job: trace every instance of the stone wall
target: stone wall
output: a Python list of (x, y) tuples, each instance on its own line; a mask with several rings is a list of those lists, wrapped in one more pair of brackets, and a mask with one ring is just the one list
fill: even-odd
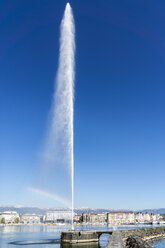
[(72, 244), (79, 243), (83, 243), (98, 242), (99, 240), (99, 236), (97, 232), (95, 231), (69, 231), (67, 232), (62, 232), (61, 235), (61, 243), (68, 243)]
[(125, 239), (129, 236), (133, 235), (134, 236), (138, 236), (144, 239), (149, 239), (153, 237), (161, 237), (163, 238), (165, 234), (165, 227), (154, 227), (150, 228), (141, 228), (137, 229), (125, 230), (121, 231), (123, 239)]
[(149, 244), (145, 241), (139, 237), (137, 236), (129, 236), (126, 241), (125, 247), (128, 248), (153, 248), (153, 246)]
[(139, 229), (123, 230), (121, 231), (123, 240), (125, 244), (125, 247), (130, 248), (149, 248), (153, 246), (147, 243), (149, 242), (146, 241), (157, 240), (163, 238), (165, 238), (165, 227), (154, 227), (152, 228), (143, 228)]

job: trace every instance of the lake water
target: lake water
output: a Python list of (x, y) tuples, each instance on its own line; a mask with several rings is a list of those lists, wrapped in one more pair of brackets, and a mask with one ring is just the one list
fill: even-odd
[[(60, 238), (60, 232), (62, 231), (66, 231), (70, 228), (67, 226), (40, 226), (20, 225), (18, 225), (13, 226), (1, 226), (0, 229), (0, 247), (5, 248), (24, 248), (22, 247), (31, 248), (60, 248), (59, 240)], [(96, 229), (101, 230), (99, 229), (105, 230), (112, 229), (105, 226), (101, 227), (94, 227), (96, 228), (83, 226), (79, 226), (75, 228), (77, 230)], [(109, 235), (102, 235), (101, 240), (101, 244), (103, 248), (105, 247), (109, 239)], [(51, 240), (55, 240), (58, 242), (55, 244), (36, 244), (42, 242), (42, 239), (45, 243), (47, 242), (51, 242)], [(32, 243), (36, 243), (34, 244), (25, 245), (20, 245), (19, 242)], [(95, 246), (90, 246), (91, 248), (98, 247), (97, 245), (93, 245)], [(10, 243), (15, 242), (15, 245)]]
[(156, 248), (165, 248), (165, 239), (160, 240), (155, 242), (153, 242), (150, 244)]
[[(0, 248), (55, 248), (60, 248), (60, 245), (59, 241), (60, 237), (60, 232), (69, 230), (69, 226), (51, 226), (47, 225), (47, 226), (42, 225), (38, 226), (23, 225), (14, 225), (12, 226), (0, 226)], [(105, 248), (107, 244), (110, 237), (111, 236), (107, 234), (103, 234), (100, 238), (100, 247), (96, 244), (84, 245), (81, 246), (84, 248), (97, 248), (102, 247), (100, 248)], [(112, 230), (113, 228), (109, 226), (76, 226), (75, 230)], [(160, 248), (165, 247), (165, 240), (160, 240), (162, 241), (154, 242), (153, 244), (156, 248)], [(137, 228), (137, 226), (124, 226), (119, 228), (120, 229), (128, 229)], [(70, 248), (68, 245), (64, 247), (61, 248)], [(58, 242), (56, 243), (48, 243), (54, 241)], [(146, 226), (138, 226), (138, 228), (142, 227)], [(43, 240), (44, 244), (41, 244)], [(74, 248), (76, 248), (76, 245), (74, 245)], [(81, 248), (80, 245), (77, 247)], [(150, 227), (149, 224), (147, 227)], [(20, 243), (23, 242), (22, 244)]]

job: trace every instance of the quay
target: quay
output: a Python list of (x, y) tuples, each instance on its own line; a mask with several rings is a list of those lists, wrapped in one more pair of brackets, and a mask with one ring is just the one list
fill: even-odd
[(70, 231), (66, 232), (62, 232), (61, 235), (61, 243), (66, 243), (74, 245), (74, 244), (83, 243), (99, 242), (99, 239), (102, 234), (108, 234), (112, 235), (108, 243), (107, 248), (124, 248), (124, 244), (121, 233), (120, 231), (79, 231), (81, 232), (75, 231)]
[(165, 238), (165, 226), (163, 227), (141, 228), (134, 229), (107, 231), (98, 231), (94, 230), (86, 231), (74, 231), (62, 232), (61, 235), (61, 243), (62, 247), (65, 247), (65, 244), (70, 244), (71, 247), (75, 245), (76, 244), (83, 244), (85, 245), (92, 244), (93, 241), (93, 245), (99, 243), (99, 239), (102, 234), (109, 234), (111, 235), (108, 243), (106, 248), (125, 248), (123, 247), (132, 248), (136, 247), (141, 248), (152, 248), (152, 245), (147, 242), (152, 241), (160, 239)]
[(73, 244), (80, 243), (84, 243), (99, 242), (99, 240), (100, 236), (104, 233), (105, 234), (111, 234), (114, 232), (110, 231), (70, 231), (66, 232), (62, 232), (61, 235), (61, 243), (66, 243)]

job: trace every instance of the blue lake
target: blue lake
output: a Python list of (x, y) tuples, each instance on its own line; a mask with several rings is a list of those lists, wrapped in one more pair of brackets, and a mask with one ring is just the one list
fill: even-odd
[(156, 248), (165, 248), (165, 239), (160, 240), (155, 242), (153, 242), (150, 244)]
[[(42, 226), (18, 225), (15, 225), (11, 226), (0, 226), (0, 247), (5, 248), (56, 248), (60, 248), (60, 243), (58, 242), (60, 238), (60, 232), (69, 230), (69, 226)], [(76, 226), (75, 230), (90, 230), (88, 229), (94, 230), (92, 229), (99, 230), (112, 230), (112, 227), (108, 226)], [(102, 234), (100, 238), (100, 246), (101, 248), (105, 248), (109, 239), (110, 236), (106, 234)], [(154, 242), (153, 245), (157, 248), (165, 247), (165, 240), (160, 240), (162, 241)], [(124, 226), (119, 228), (120, 229), (128, 229), (137, 228), (137, 226)], [(100, 247), (96, 244), (91, 244), (93, 245), (89, 245), (90, 248), (96, 248)], [(87, 245), (83, 246), (83, 247), (87, 248), (88, 246)], [(138, 226), (138, 228), (142, 227), (146, 227), (144, 226)], [(58, 243), (51, 243), (52, 241)], [(44, 244), (41, 244), (43, 240)], [(16, 242), (13, 245), (12, 242)], [(67, 248), (67, 246), (64, 247)], [(151, 226), (146, 226), (149, 227)], [(20, 243), (23, 242), (22, 244)], [(75, 248), (75, 244), (74, 247)]]

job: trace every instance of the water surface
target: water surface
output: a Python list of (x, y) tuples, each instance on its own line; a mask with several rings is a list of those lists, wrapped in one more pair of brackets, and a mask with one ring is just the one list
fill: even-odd
[(156, 241), (151, 243), (151, 245), (155, 247), (156, 248), (165, 248), (165, 239), (161, 239), (163, 240)]
[[(52, 226), (46, 225), (48, 226), (42, 225), (14, 225), (9, 226), (5, 225), (7, 226), (0, 226), (0, 247), (5, 248), (61, 248), (71, 248), (71, 246), (67, 245), (64, 246), (66, 247), (60, 247), (60, 243), (58, 242), (60, 238), (60, 232), (63, 231), (67, 231), (71, 228), (68, 226)], [(105, 248), (110, 237), (110, 235), (106, 234), (102, 234), (100, 238), (100, 246), (97, 246), (99, 245), (93, 243), (88, 245), (85, 244), (80, 246), (74, 245), (74, 248), (101, 248)], [(113, 230), (113, 227), (105, 225), (106, 226), (76, 226), (75, 229), (78, 230)], [(153, 244), (156, 248), (160, 248), (165, 247), (165, 240), (160, 240), (162, 241), (154, 242)], [(146, 227), (145, 225), (141, 226), (121, 226), (117, 229), (123, 229), (142, 228)], [(148, 224), (147, 226), (148, 227), (152, 227)], [(14, 242), (15, 244), (11, 243)], [(43, 242), (44, 244), (41, 243)], [(52, 243), (55, 242), (57, 243)]]

